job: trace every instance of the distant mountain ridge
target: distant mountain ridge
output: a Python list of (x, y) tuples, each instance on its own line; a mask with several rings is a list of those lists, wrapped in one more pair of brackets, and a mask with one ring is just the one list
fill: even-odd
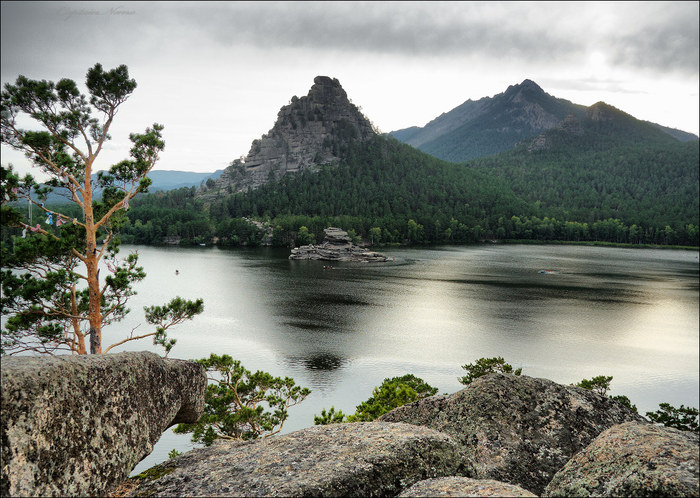
[[(431, 121), (423, 127), (413, 127), (390, 132), (397, 139), (441, 159), (456, 162), (463, 162), (471, 159), (505, 151), (513, 148), (516, 144), (554, 128), (569, 115), (579, 118), (583, 118), (587, 108), (564, 99), (559, 99), (548, 94), (533, 81), (526, 79), (521, 84), (509, 86), (505, 92), (475, 101), (470, 100)], [(646, 122), (680, 141), (690, 141), (699, 139), (696, 135)]]
[(220, 177), (224, 170), (220, 169), (213, 172), (203, 172), (205, 173), (173, 170), (156, 170), (149, 173), (148, 177), (152, 180), (151, 191), (160, 190), (164, 191), (186, 187), (199, 187), (202, 182), (206, 182), (210, 177), (213, 181)]
[[(152, 183), (149, 188), (149, 192), (166, 191), (187, 187), (198, 187), (209, 179), (215, 180), (220, 177), (224, 170), (203, 173), (172, 170), (158, 170), (150, 172), (147, 176), (151, 179)], [(47, 197), (45, 202), (48, 204), (62, 204), (71, 202), (68, 190), (64, 188), (56, 188)], [(101, 199), (101, 192), (99, 189), (94, 196), (95, 201)], [(92, 175), (93, 181), (97, 181), (97, 173)]]

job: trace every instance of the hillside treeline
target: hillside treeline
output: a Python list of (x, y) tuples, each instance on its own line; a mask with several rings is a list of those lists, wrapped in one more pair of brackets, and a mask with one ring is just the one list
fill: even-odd
[[(243, 217), (264, 222), (271, 232), (271, 243), (285, 246), (299, 243), (299, 231), (303, 226), (303, 242), (308, 242), (306, 230), (314, 241), (321, 242), (324, 228), (336, 225), (371, 243), (470, 243), (484, 240), (601, 241), (620, 243), (698, 245), (698, 218), (697, 143), (647, 149), (624, 149), (595, 150), (579, 157), (566, 151), (530, 153), (517, 150), (459, 165), (440, 161), (390, 138), (378, 137), (372, 144), (352, 146), (341, 164), (285, 177), (248, 192), (229, 195), (222, 193), (205, 203), (199, 199), (195, 188), (149, 194), (134, 201), (121, 237), (124, 243), (153, 244), (178, 241), (182, 244), (210, 243), (214, 237), (220, 245), (260, 245), (264, 234)], [(694, 179), (688, 167), (695, 160)]]

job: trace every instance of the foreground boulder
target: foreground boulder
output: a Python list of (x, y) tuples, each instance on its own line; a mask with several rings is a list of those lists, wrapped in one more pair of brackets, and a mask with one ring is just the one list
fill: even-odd
[(630, 422), (615, 426), (601, 433), (591, 444), (576, 455), (557, 473), (545, 490), (545, 496), (631, 496), (668, 497), (699, 496), (699, 443), (698, 434), (665, 427)]
[(338, 228), (332, 227), (324, 229), (324, 242), (319, 245), (307, 245), (292, 249), (289, 259), (294, 260), (314, 260), (337, 261), (370, 262), (382, 262), (387, 261), (387, 257), (381, 253), (370, 251), (352, 244), (352, 240), (346, 232)]
[(450, 475), (460, 472), (460, 459), (457, 446), (449, 436), (429, 429), (405, 424), (391, 424), (371, 422), (317, 426), (276, 437), (245, 442), (217, 440), (209, 447), (196, 449), (153, 468), (148, 474), (153, 478), (132, 478), (120, 488), (118, 494), (124, 493), (128, 496), (393, 496), (415, 482), (433, 477)]
[(628, 408), (606, 396), (581, 388), (561, 385), (546, 379), (502, 374), (489, 374), (474, 381), (466, 388), (451, 395), (426, 398), (398, 408), (380, 417), (381, 422), (402, 422), (424, 426), (449, 434), (462, 446), (466, 457), (467, 475), (479, 479), (491, 479), (517, 485), (539, 495), (555, 474), (576, 453), (585, 447), (605, 429), (627, 421), (644, 421), (642, 417)]
[(534, 494), (517, 486), (492, 480), (480, 480), (463, 477), (445, 477), (441, 478), (433, 478), (418, 482), (400, 494), (399, 497), (519, 497), (537, 497)]
[(181, 422), (196, 423), (203, 410), (207, 380), (204, 368), (196, 363), (179, 360), (166, 360), (153, 353), (140, 352), (102, 355), (41, 357), (3, 357), (2, 362), (1, 428), (2, 436), (2, 474), (0, 492), (3, 496), (29, 496), (100, 495), (112, 485), (125, 479), (136, 464), (152, 451), (153, 446), (168, 427)]

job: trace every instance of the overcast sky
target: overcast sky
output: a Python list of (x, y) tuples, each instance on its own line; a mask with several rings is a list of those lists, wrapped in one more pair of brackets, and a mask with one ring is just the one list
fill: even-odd
[[(426, 123), (467, 100), (496, 95), (527, 78), (537, 82), (548, 94), (587, 106), (602, 100), (636, 117), (698, 134), (699, 120), (699, 51), (698, 2), (503, 2), (8, 2), (2, 1), (1, 77), (3, 85), (21, 74), (33, 79), (58, 80), (67, 76), (83, 86), (86, 70), (98, 61), (108, 70), (125, 63), (139, 87), (121, 109), (112, 128), (113, 140), (97, 161), (100, 170), (128, 156), (128, 134), (157, 122), (165, 125), (166, 148), (156, 168), (204, 172), (224, 168), (234, 159), (248, 154), (251, 142), (272, 128), (279, 109), (293, 97), (306, 95), (317, 74), (338, 78), (351, 100), (384, 132)], [(3, 145), (1, 161), (25, 172), (26, 160)]]

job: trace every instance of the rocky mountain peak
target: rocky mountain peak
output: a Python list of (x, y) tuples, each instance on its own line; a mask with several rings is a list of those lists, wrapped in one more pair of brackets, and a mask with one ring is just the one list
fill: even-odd
[(596, 103), (589, 107), (586, 111), (586, 118), (592, 121), (608, 121), (613, 119), (622, 112), (614, 107), (601, 101)]
[(545, 95), (544, 90), (532, 80), (526, 79), (520, 84), (509, 86), (504, 94), (506, 97), (515, 98), (531, 98), (536, 96)]
[(349, 99), (339, 80), (325, 76), (317, 76), (307, 95), (300, 98), (293, 96), (289, 103), (281, 108), (273, 128), (259, 139), (254, 140), (246, 157), (242, 160), (236, 160), (228, 167), (217, 181), (214, 191), (224, 189), (229, 193), (257, 187), (271, 180), (280, 178), (287, 173), (294, 173), (338, 162), (352, 141), (367, 141), (376, 135), (370, 122)]

